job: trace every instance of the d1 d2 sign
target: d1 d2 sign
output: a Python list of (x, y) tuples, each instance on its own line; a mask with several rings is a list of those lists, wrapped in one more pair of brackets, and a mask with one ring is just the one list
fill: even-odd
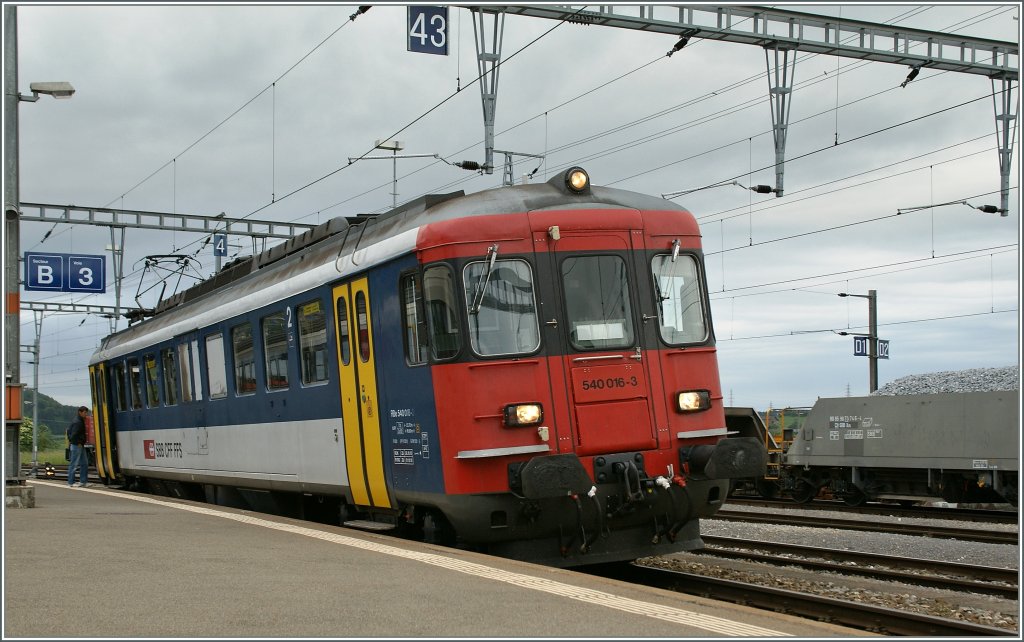
[(72, 292), (105, 293), (105, 257), (101, 255), (61, 254), (47, 254), (26, 252), (24, 256), (25, 273), (24, 280), (24, 290), (29, 291)]

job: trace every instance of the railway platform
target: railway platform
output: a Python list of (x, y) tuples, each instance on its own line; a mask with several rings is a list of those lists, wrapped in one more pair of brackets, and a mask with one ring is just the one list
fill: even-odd
[(34, 480), (36, 507), (4, 510), (4, 638), (299, 637), (350, 638), (659, 638), (852, 637), (872, 634), (775, 613), (571, 572), (292, 519), (186, 501), (137, 494), (93, 484), (86, 488), (70, 488), (61, 480)]

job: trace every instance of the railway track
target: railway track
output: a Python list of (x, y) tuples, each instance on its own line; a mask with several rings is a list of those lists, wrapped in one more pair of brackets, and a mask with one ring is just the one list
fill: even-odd
[(803, 526), (807, 527), (878, 532), (989, 543), (1017, 545), (1020, 536), (1017, 532), (985, 530), (974, 528), (966, 528), (892, 522), (882, 522), (875, 520), (852, 519), (783, 513), (767, 513), (721, 509), (710, 519), (751, 523), (769, 523), (775, 525)]
[(789, 590), (635, 564), (613, 564), (587, 568), (586, 572), (600, 576), (718, 600), (723, 600), (819, 620), (859, 629), (891, 635), (920, 636), (1017, 636), (1016, 631), (959, 620), (951, 619)]
[(910, 518), (938, 519), (984, 523), (1018, 523), (1020, 516), (1017, 510), (986, 509), (954, 507), (916, 506), (902, 506), (890, 504), (869, 504), (864, 506), (852, 507), (838, 500), (816, 500), (808, 504), (798, 504), (791, 500), (773, 500), (733, 496), (727, 500), (726, 507), (743, 506), (766, 508), (779, 508), (791, 510), (797, 509), (808, 512), (823, 511), (836, 511), (851, 514), (874, 515)]
[(854, 551), (828, 549), (818, 547), (705, 535), (701, 537), (707, 546), (696, 554), (766, 563), (776, 565), (797, 566), (809, 569), (846, 574), (956, 591), (966, 591), (991, 595), (1016, 601), (1019, 596), (1019, 569), (984, 566)]

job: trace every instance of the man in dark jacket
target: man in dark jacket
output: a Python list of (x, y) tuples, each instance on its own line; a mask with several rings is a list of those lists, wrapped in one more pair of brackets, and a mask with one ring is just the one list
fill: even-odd
[[(87, 487), (88, 460), (85, 448), (87, 434), (85, 420), (89, 412), (87, 407), (81, 405), (77, 412), (77, 416), (68, 428), (66, 433), (69, 444), (69, 450), (68, 483), (69, 487)], [(79, 482), (75, 481), (75, 473), (78, 472)]]

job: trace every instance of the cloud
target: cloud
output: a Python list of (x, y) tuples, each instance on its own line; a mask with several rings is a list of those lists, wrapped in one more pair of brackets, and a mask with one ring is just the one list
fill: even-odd
[[(331, 217), (390, 208), (393, 166), (384, 160), (347, 161), (373, 151), (374, 140), (397, 136), (408, 152), (483, 161), (483, 123), (470, 13), (453, 7), (451, 55), (443, 57), (406, 52), (404, 8), (380, 5), (345, 25), (355, 6), (19, 5), (19, 83), (68, 79), (78, 90), (72, 100), (21, 103), (21, 200), (123, 208), (318, 223)], [(1019, 364), (1019, 149), (1015, 147), (1010, 216), (988, 215), (957, 204), (895, 215), (898, 209), (968, 198), (972, 206), (1000, 202), (990, 82), (979, 76), (925, 70), (901, 90), (908, 68), (801, 54), (790, 104), (783, 199), (725, 185), (675, 198), (701, 220), (724, 389), (741, 405), (812, 404), (815, 397), (866, 393), (866, 359), (853, 356), (850, 337), (805, 332), (866, 324), (866, 303), (835, 298), (835, 292), (878, 290), (880, 320), (894, 353), (879, 369), (883, 381), (909, 373)], [(510, 16), (506, 22), (495, 125), (497, 149), (547, 155), (537, 179), (569, 164), (584, 164), (596, 183), (658, 195), (728, 181), (775, 185), (775, 156), (763, 49), (697, 39), (669, 58), (676, 37)], [(106, 319), (55, 314), (44, 319), (43, 391), (67, 403), (87, 402), (86, 361), (109, 325)], [(833, 5), (798, 9), (882, 22), (906, 14), (903, 24), (924, 29), (957, 29), (981, 37), (1019, 41), (1019, 24), (995, 7)], [(500, 185), (502, 156), (496, 174), (478, 176), (432, 159), (406, 159), (397, 164), (399, 202), (433, 191), (476, 191)], [(121, 304), (134, 305), (144, 255), (197, 249), (199, 235), (129, 230), (125, 239), (127, 280)], [(100, 253), (112, 241), (106, 228), (58, 226), (45, 243), (39, 242), (50, 226), (22, 226), (22, 249)], [(113, 292), (72, 300), (112, 306)], [(22, 315), (22, 344), (35, 336), (30, 314)], [(519, 159), (516, 177), (537, 167), (536, 159)], [(248, 239), (232, 238), (233, 252), (254, 251)], [(206, 251), (198, 257), (206, 274), (213, 270), (213, 258)], [(26, 292), (25, 300), (54, 299)]]

